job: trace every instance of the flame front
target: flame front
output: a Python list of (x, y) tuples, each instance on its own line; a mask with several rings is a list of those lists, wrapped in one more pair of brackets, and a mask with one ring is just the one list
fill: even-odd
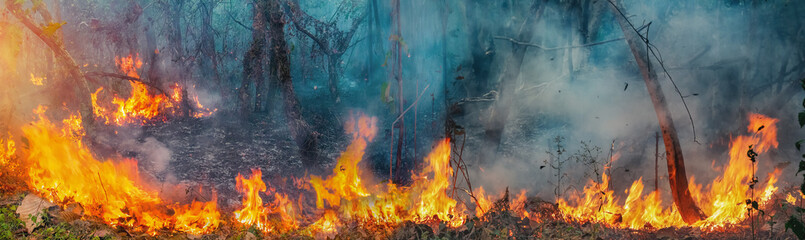
[[(142, 181), (135, 160), (128, 159), (118, 162), (113, 160), (99, 161), (95, 159), (90, 151), (72, 138), (84, 135), (72, 125), (75, 120), (80, 127), (80, 118), (71, 118), (65, 121), (68, 125), (60, 129), (44, 116), (44, 108), (40, 107), (37, 112), (39, 120), (21, 128), (29, 145), (25, 163), (28, 168), (28, 184), (36, 191), (52, 202), (63, 204), (74, 202), (82, 205), (87, 214), (101, 218), (105, 222), (113, 226), (127, 226), (153, 234), (160, 229), (172, 229), (192, 233), (207, 233), (216, 228), (220, 222), (215, 200), (206, 203), (196, 202), (189, 205), (166, 204), (155, 191), (148, 190), (141, 185)], [(170, 209), (175, 213), (169, 215)], [(75, 134), (69, 137), (66, 133)]]
[[(332, 175), (326, 179), (316, 176), (311, 176), (310, 183), (317, 195), (317, 208), (326, 209), (325, 202), (332, 208), (337, 208), (343, 218), (369, 223), (380, 224), (396, 224), (409, 220), (419, 223), (438, 221), (444, 221), (448, 226), (455, 227), (461, 225), (466, 218), (464, 211), (464, 206), (448, 196), (446, 192), (450, 187), (450, 178), (453, 174), (453, 170), (450, 165), (450, 143), (448, 139), (441, 140), (434, 149), (426, 158), (427, 165), (420, 175), (414, 176), (414, 183), (409, 187), (399, 187), (391, 183), (387, 184), (378, 184), (373, 188), (367, 188), (361, 177), (361, 172), (359, 164), (363, 157), (368, 142), (375, 137), (377, 130), (377, 118), (359, 115), (357, 119), (353, 118), (347, 122), (346, 132), (353, 135), (353, 140), (340, 157)], [(332, 223), (331, 217), (326, 215), (318, 221), (319, 225), (336, 225), (324, 223)]]
[[(760, 154), (777, 147), (777, 119), (754, 113), (749, 115), (748, 135), (740, 136), (732, 140), (729, 153), (730, 159), (721, 176), (715, 179), (704, 191), (702, 186), (695, 184), (695, 179), (691, 177), (691, 194), (708, 217), (704, 220), (697, 222), (693, 226), (711, 229), (739, 223), (747, 218), (747, 206), (745, 202), (749, 199), (754, 199), (761, 205), (768, 201), (776, 190), (775, 184), (779, 171), (771, 172), (765, 183), (765, 188), (750, 188), (750, 183), (755, 172), (754, 166), (747, 156), (750, 145), (754, 151)], [(664, 208), (658, 192), (652, 192), (644, 196), (642, 178), (634, 182), (627, 192), (628, 196), (622, 205), (608, 185), (608, 175), (603, 174), (601, 184), (591, 180), (584, 189), (581, 195), (572, 195), (567, 199), (558, 199), (557, 203), (561, 212), (567, 219), (582, 222), (596, 222), (624, 228), (640, 229), (648, 227), (660, 228), (688, 226), (682, 219), (675, 206)]]
[[(239, 174), (236, 179), (236, 185), (239, 191), (244, 192), (243, 201), (243, 208), (234, 212), (235, 218), (238, 222), (247, 226), (252, 226), (264, 232), (285, 232), (297, 229), (298, 225), (296, 217), (296, 210), (286, 196), (278, 193), (274, 194), (274, 202), (266, 206), (263, 205), (263, 201), (259, 194), (267, 191), (267, 187), (262, 180), (262, 172), (258, 169), (252, 169), (252, 174), (250, 179), (245, 178)], [(269, 217), (274, 215), (279, 218)]]

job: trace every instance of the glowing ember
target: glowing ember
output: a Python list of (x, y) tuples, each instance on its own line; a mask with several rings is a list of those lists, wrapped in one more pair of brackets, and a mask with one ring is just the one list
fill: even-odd
[(44, 77), (36, 77), (32, 72), (30, 75), (30, 80), (33, 85), (39, 86), (43, 86), (44, 84)]
[(796, 205), (796, 200), (797, 202), (796, 198), (789, 193), (788, 193), (786, 197), (786, 201), (790, 204), (792, 205)]
[[(40, 107), (38, 112), (39, 120), (23, 127), (22, 131), (27, 139), (30, 147), (24, 160), (28, 169), (28, 184), (44, 197), (55, 203), (63, 204), (74, 202), (81, 204), (89, 215), (96, 216), (112, 226), (125, 226), (155, 234), (158, 229), (171, 229), (193, 233), (207, 233), (216, 228), (220, 222), (215, 200), (205, 203), (195, 202), (190, 205), (166, 204), (155, 191), (148, 190), (142, 186), (136, 161), (127, 159), (119, 162), (111, 160), (101, 161), (96, 160), (90, 151), (64, 133), (83, 135), (69, 124), (60, 130), (44, 116), (44, 109)], [(75, 118), (77, 122), (81, 118)], [(172, 210), (174, 214), (168, 214)]]
[[(725, 167), (723, 175), (717, 178), (707, 187), (708, 192), (704, 194), (702, 186), (695, 183), (691, 177), (691, 193), (708, 218), (693, 224), (696, 226), (711, 229), (741, 222), (747, 218), (746, 199), (756, 199), (761, 206), (768, 200), (777, 189), (774, 185), (779, 171), (771, 172), (764, 186), (763, 191), (753, 192), (749, 185), (754, 173), (754, 166), (747, 156), (750, 145), (758, 155), (777, 147), (777, 120), (758, 114), (750, 114), (748, 130), (750, 134), (733, 139), (729, 153), (730, 161)], [(596, 222), (624, 228), (642, 229), (649, 226), (658, 228), (687, 226), (678, 213), (675, 207), (663, 208), (659, 193), (653, 192), (645, 196), (642, 195), (643, 189), (642, 179), (635, 181), (627, 192), (628, 196), (622, 206), (608, 185), (608, 176), (604, 173), (601, 183), (592, 181), (585, 186), (581, 196), (573, 195), (566, 199), (557, 200), (561, 212), (570, 220), (582, 222)]]

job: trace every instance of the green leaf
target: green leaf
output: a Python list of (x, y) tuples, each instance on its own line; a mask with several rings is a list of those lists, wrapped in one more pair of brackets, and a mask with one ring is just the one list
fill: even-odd
[(802, 139), (800, 140), (795, 143), (795, 148), (796, 146), (797, 150), (801, 150), (802, 143), (805, 143), (805, 139)]
[(805, 126), (805, 111), (801, 111), (798, 115), (798, 117), (799, 123), (801, 127)]
[(62, 22), (58, 23), (52, 22), (47, 25), (42, 27), (42, 29), (45, 35), (50, 36), (51, 36), (55, 35), (56, 31), (58, 31), (62, 26), (66, 24), (66, 22)]
[(801, 160), (799, 164), (798, 171), (794, 174), (796, 175), (803, 171), (805, 171), (805, 160)]
[(791, 229), (792, 231), (797, 237), (799, 240), (805, 239), (805, 224), (803, 224), (800, 220), (793, 216), (790, 216), (788, 221), (786, 221), (785, 226), (786, 230), (787, 230)]

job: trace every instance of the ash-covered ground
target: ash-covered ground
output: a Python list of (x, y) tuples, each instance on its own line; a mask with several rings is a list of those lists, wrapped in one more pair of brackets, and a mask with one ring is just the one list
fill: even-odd
[(132, 158), (137, 159), (142, 174), (151, 176), (163, 184), (181, 184), (189, 189), (204, 189), (208, 194), (210, 188), (215, 190), (222, 207), (239, 206), (241, 198), (236, 188), (236, 178), (239, 173), (246, 177), (250, 176), (250, 169), (259, 168), (263, 174), (263, 179), (269, 187), (281, 192), (291, 189), (291, 177), (301, 178), (309, 174), (329, 174), (341, 152), (349, 143), (349, 138), (345, 137), (341, 128), (330, 128), (320, 132), (319, 142), (320, 160), (315, 168), (307, 168), (302, 165), (301, 156), (282, 118), (254, 114), (246, 121), (239, 120), (233, 113), (219, 112), (208, 118), (191, 118), (153, 123), (135, 127), (112, 127), (95, 132), (91, 148), (98, 154), (110, 158)]

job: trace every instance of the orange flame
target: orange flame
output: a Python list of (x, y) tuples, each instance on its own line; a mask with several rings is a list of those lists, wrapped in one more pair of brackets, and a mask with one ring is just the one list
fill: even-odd
[[(353, 135), (353, 141), (340, 156), (331, 176), (326, 179), (316, 176), (311, 176), (310, 183), (317, 195), (317, 208), (321, 209), (325, 208), (325, 200), (329, 206), (338, 208), (343, 218), (365, 222), (370, 222), (378, 224), (396, 224), (408, 220), (421, 223), (437, 220), (444, 221), (448, 226), (455, 227), (461, 225), (466, 218), (464, 212), (464, 206), (448, 196), (446, 191), (450, 186), (450, 179), (453, 170), (450, 165), (450, 143), (448, 139), (440, 141), (435, 148), (425, 159), (428, 164), (420, 175), (414, 177), (415, 181), (412, 186), (400, 188), (393, 184), (381, 184), (374, 188), (367, 188), (361, 176), (362, 173), (358, 165), (362, 159), (368, 142), (375, 137), (377, 130), (377, 119), (360, 114), (357, 120), (353, 117), (347, 123), (346, 133)], [(331, 222), (325, 216), (318, 222)]]
[[(296, 218), (296, 212), (293, 206), (286, 196), (278, 193), (274, 193), (275, 201), (268, 206), (264, 206), (262, 199), (259, 195), (260, 192), (266, 192), (267, 188), (265, 184), (262, 180), (262, 172), (258, 169), (252, 169), (252, 174), (250, 179), (246, 179), (240, 174), (237, 176), (236, 181), (238, 190), (244, 193), (243, 204), (243, 208), (234, 212), (235, 218), (240, 223), (248, 226), (252, 226), (264, 232), (274, 232), (272, 231), (284, 232), (297, 229), (298, 225)], [(279, 219), (275, 221), (271, 221), (269, 215), (279, 215)]]
[[(36, 112), (39, 116), (39, 120), (21, 128), (29, 144), (27, 156), (24, 160), (28, 169), (28, 183), (34, 190), (53, 202), (62, 204), (72, 202), (80, 203), (89, 215), (96, 216), (112, 226), (125, 226), (155, 234), (158, 229), (173, 229), (190, 233), (208, 233), (220, 224), (216, 201), (203, 203), (195, 202), (190, 205), (165, 204), (155, 191), (148, 190), (141, 186), (141, 181), (135, 160), (127, 159), (119, 162), (111, 160), (101, 161), (96, 160), (88, 149), (65, 135), (78, 132), (69, 124), (60, 130), (44, 116), (44, 108), (40, 107)], [(74, 118), (70, 123), (77, 120), (80, 127), (80, 118)], [(171, 209), (175, 214), (168, 214)]]
[[(91, 95), (93, 110), (94, 114), (99, 118), (105, 121), (105, 124), (115, 124), (119, 126), (126, 124), (144, 124), (153, 119), (160, 116), (164, 117), (167, 113), (176, 114), (181, 105), (182, 98), (184, 97), (182, 87), (177, 84), (171, 85), (171, 91), (169, 96), (161, 94), (153, 94), (146, 85), (141, 82), (129, 81), (131, 90), (128, 98), (121, 98), (114, 96), (110, 104), (100, 101), (99, 96), (100, 92), (103, 91), (103, 87), (99, 88)], [(140, 78), (138, 71), (142, 66), (142, 62), (137, 55), (126, 57), (117, 57), (115, 61), (119, 69), (128, 76), (134, 78)], [(194, 95), (192, 98), (199, 111), (192, 116), (197, 118), (209, 116), (217, 110), (209, 110), (199, 103), (198, 96)]]
[[(449, 178), (453, 175), (453, 170), (450, 165), (450, 144), (449, 139), (443, 139), (425, 159), (427, 166), (412, 187), (414, 193), (414, 197), (420, 200), (415, 203), (414, 220), (418, 222), (426, 221), (429, 218), (433, 217), (446, 222), (448, 226), (457, 227), (464, 223), (466, 216), (458, 213), (463, 210), (463, 205), (458, 205), (457, 201), (447, 195), (446, 191), (450, 186), (450, 182)], [(427, 179), (432, 172), (433, 175), (432, 180)]]
[(328, 238), (335, 234), (342, 225), (336, 213), (330, 210), (326, 210), (322, 218), (321, 218), (306, 228), (319, 238)]
[[(16, 153), (16, 147), (15, 142), (11, 139), (13, 138), (9, 133), (9, 135), (8, 139), (3, 140), (5, 139), (0, 138), (0, 167), (5, 168), (10, 164)], [(3, 171), (0, 171), (1, 175)]]
[[(753, 113), (749, 115), (750, 123), (747, 128), (751, 134), (733, 139), (729, 153), (730, 161), (724, 170), (723, 175), (717, 178), (708, 186), (709, 192), (704, 193), (701, 185), (697, 185), (691, 176), (691, 194), (708, 217), (704, 220), (697, 222), (693, 226), (710, 229), (738, 223), (747, 218), (746, 199), (756, 199), (760, 205), (768, 201), (776, 190), (775, 184), (779, 171), (770, 173), (764, 189), (754, 194), (749, 185), (754, 173), (754, 166), (747, 156), (750, 145), (759, 155), (777, 146), (777, 119)], [(643, 186), (642, 179), (635, 181), (627, 192), (628, 194), (623, 206), (608, 185), (608, 177), (605, 173), (600, 184), (590, 180), (581, 195), (572, 195), (567, 199), (558, 199), (557, 202), (560, 210), (566, 218), (581, 222), (596, 222), (624, 228), (641, 229), (646, 227), (663, 228), (673, 226), (679, 227), (688, 225), (682, 220), (675, 207), (663, 208), (658, 192), (653, 192), (643, 197)]]

